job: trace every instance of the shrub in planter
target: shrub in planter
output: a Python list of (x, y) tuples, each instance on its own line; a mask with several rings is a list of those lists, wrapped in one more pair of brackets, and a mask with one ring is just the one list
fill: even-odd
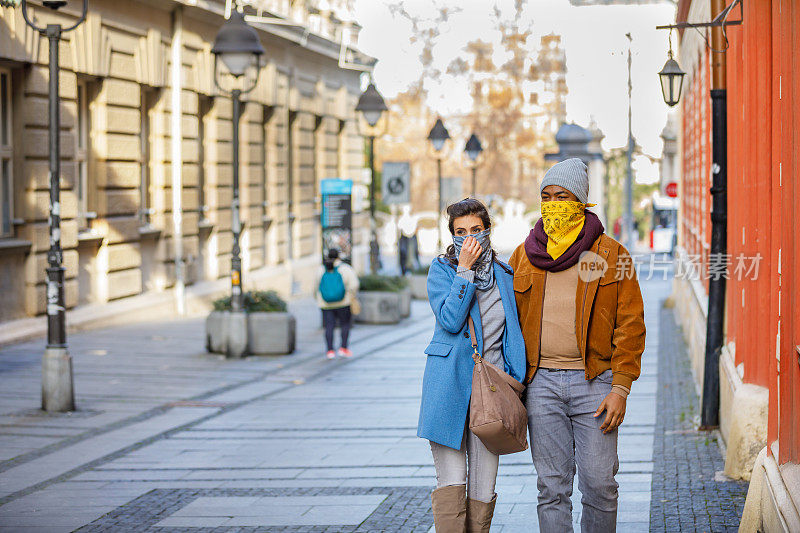
[(286, 302), (274, 291), (250, 291), (245, 293), (243, 299), (244, 313), (231, 313), (231, 296), (218, 299), (213, 304), (215, 310), (210, 314), (206, 322), (207, 338), (207, 348), (209, 352), (225, 353), (232, 357), (239, 357), (246, 354), (287, 354), (294, 351), (296, 338), (296, 321), (294, 316), (287, 312)]
[(399, 292), (403, 287), (396, 276), (389, 276), (373, 274), (359, 276), (359, 281), (360, 291), (365, 292)]
[(405, 280), (398, 277), (371, 274), (359, 277), (360, 287), (358, 297), (361, 307), (361, 314), (354, 316), (357, 322), (377, 324), (389, 324), (399, 322), (404, 315), (404, 295), (407, 291)]
[[(269, 313), (278, 312), (282, 313), (287, 311), (287, 303), (274, 291), (246, 291), (243, 298), (244, 311), (249, 313), (262, 312)], [(231, 311), (231, 295), (213, 301), (214, 311)]]

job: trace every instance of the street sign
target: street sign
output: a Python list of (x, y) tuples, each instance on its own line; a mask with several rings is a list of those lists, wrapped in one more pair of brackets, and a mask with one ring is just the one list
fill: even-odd
[(397, 204), (406, 204), (410, 203), (410, 162), (384, 162), (382, 172), (382, 199), (384, 203), (388, 205)]
[(676, 182), (669, 182), (665, 187), (665, 192), (669, 197), (676, 198), (678, 195), (678, 186)]
[(339, 252), (341, 260), (352, 263), (352, 194), (353, 184), (352, 180), (332, 178), (320, 180), (320, 188), (322, 208), (321, 216), (322, 236), (322, 249), (323, 257), (326, 257), (329, 249), (336, 248)]

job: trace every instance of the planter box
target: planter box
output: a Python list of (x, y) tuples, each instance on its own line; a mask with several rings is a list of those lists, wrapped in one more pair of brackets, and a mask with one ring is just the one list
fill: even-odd
[(288, 354), (294, 352), (296, 341), (296, 318), (288, 312), (278, 312), (270, 313), (258, 312), (248, 314), (248, 345), (250, 354), (265, 355)]
[(225, 354), (229, 358), (240, 358), (247, 354), (247, 315), (242, 312), (235, 313), (228, 311), (212, 311), (206, 319), (206, 348), (208, 352)]
[(248, 354), (267, 355), (292, 353), (295, 347), (296, 337), (296, 321), (293, 315), (286, 313), (235, 313), (228, 311), (212, 311), (206, 321), (206, 350), (213, 353), (221, 353), (231, 358), (238, 358)]
[(402, 318), (406, 318), (410, 316), (411, 312), (411, 307), (412, 293), (410, 287), (407, 287), (400, 292), (400, 313)]
[(358, 298), (361, 304), (361, 313), (355, 316), (355, 321), (359, 323), (378, 324), (393, 324), (399, 322), (401, 318), (401, 293), (397, 292), (371, 291), (359, 291)]
[(427, 275), (418, 274), (414, 274), (410, 276), (410, 288), (414, 299), (426, 300), (428, 299), (427, 288)]

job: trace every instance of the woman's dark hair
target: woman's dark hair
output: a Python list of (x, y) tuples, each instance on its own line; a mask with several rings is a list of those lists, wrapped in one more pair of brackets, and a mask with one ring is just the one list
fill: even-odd
[[(466, 198), (448, 206), (446, 212), (448, 219), (448, 227), (451, 235), (455, 235), (454, 221), (461, 217), (473, 215), (481, 219), (485, 229), (491, 228), (491, 219), (488, 211), (484, 204), (478, 200), (473, 198)], [(438, 257), (447, 261), (455, 268), (459, 262), (455, 252), (455, 246), (451, 243), (446, 249), (445, 253)], [(495, 261), (496, 253), (492, 249), (492, 261)]]
[(337, 249), (331, 248), (323, 259), (323, 265), (327, 271), (333, 271), (334, 265), (335, 260), (339, 258), (339, 253)]

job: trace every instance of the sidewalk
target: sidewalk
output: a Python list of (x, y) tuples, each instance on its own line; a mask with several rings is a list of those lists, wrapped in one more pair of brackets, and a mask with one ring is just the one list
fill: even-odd
[(737, 532), (749, 485), (745, 482), (733, 481), (724, 476), (724, 456), (720, 449), (718, 432), (697, 431), (700, 421), (699, 399), (697, 395), (683, 338), (674, 318), (673, 309), (661, 308), (660, 313), (659, 335), (661, 352), (659, 372), (658, 411), (654, 452), (655, 461), (652, 484), (651, 531), (669, 533), (675, 531)]
[[(202, 320), (195, 319), (113, 328), (70, 336), (70, 351), (74, 357), (78, 413), (51, 417), (38, 412), (40, 341), (0, 350), (0, 531), (360, 531), (432, 531), (429, 494), (436, 480), (428, 444), (415, 436), (425, 349), (434, 321), (426, 302), (413, 302), (412, 317), (397, 326), (357, 326), (353, 332), (354, 359), (327, 361), (321, 356), (322, 336), (316, 306), (309, 300), (290, 305), (298, 317), (298, 351), (287, 357), (256, 357), (235, 361), (204, 353)], [(620, 437), (620, 494), (619, 531), (649, 531), (659, 345), (661, 302), (669, 293), (669, 281), (642, 281), (648, 334), (642, 376), (634, 385)], [(528, 452), (502, 457), (498, 485), (498, 502), (492, 531), (521, 532), (536, 531), (536, 478)], [(581, 520), (578, 490), (573, 497), (575, 525)]]

